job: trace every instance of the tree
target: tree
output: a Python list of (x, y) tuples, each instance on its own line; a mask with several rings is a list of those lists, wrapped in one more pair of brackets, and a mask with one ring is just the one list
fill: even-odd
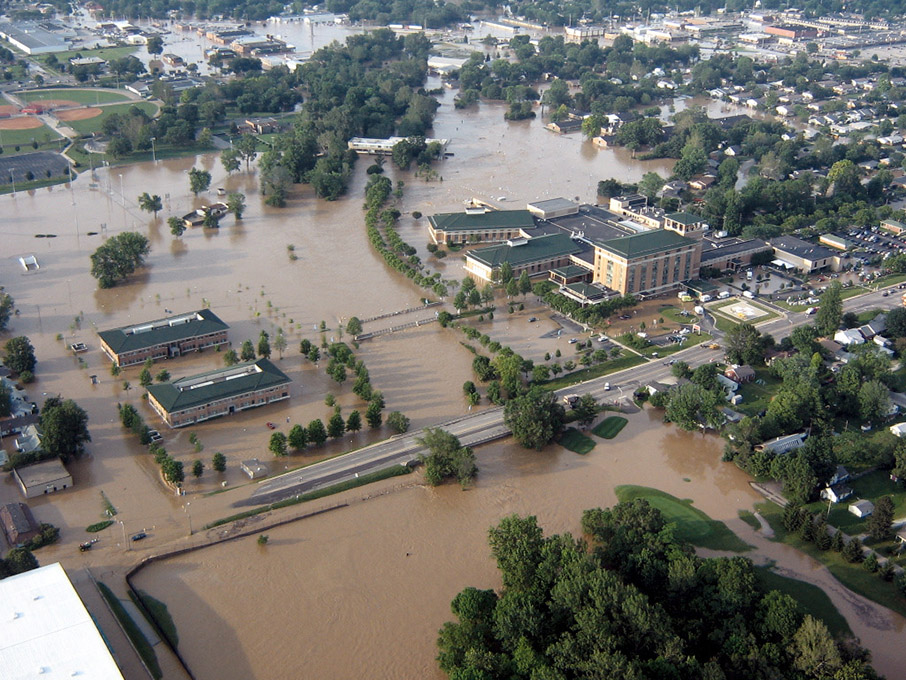
[(573, 408), (574, 412), (579, 423), (584, 426), (588, 425), (594, 420), (598, 413), (598, 404), (594, 397), (590, 394), (583, 394)]
[(188, 171), (191, 192), (196, 196), (200, 193), (207, 190), (210, 186), (212, 178), (210, 172), (202, 169), (193, 168)]
[(162, 200), (160, 196), (156, 194), (152, 196), (147, 192), (145, 192), (138, 197), (138, 203), (141, 210), (147, 212), (153, 213), (154, 217), (156, 218), (159, 211), (163, 209)]
[(27, 371), (34, 372), (36, 364), (36, 360), (33, 347), (27, 337), (23, 336), (19, 336), (11, 339), (6, 342), (4, 346), (3, 363), (10, 370), (17, 374), (21, 374)]
[(877, 380), (871, 380), (863, 383), (859, 389), (858, 395), (859, 409), (861, 417), (866, 421), (877, 421), (887, 416), (890, 406), (889, 390), (885, 384)]
[(12, 549), (8, 552), (4, 561), (7, 568), (11, 575), (20, 574), (38, 568), (39, 564), (36, 558), (27, 548), (21, 547)]
[(144, 258), (150, 250), (148, 239), (143, 235), (136, 232), (123, 232), (110, 238), (91, 255), (91, 273), (98, 281), (101, 288), (108, 288), (113, 286), (119, 281), (131, 274), (144, 263)]
[(149, 55), (158, 55), (162, 53), (163, 49), (163, 38), (155, 35), (147, 38), (146, 44), (146, 48)]
[(185, 479), (183, 463), (168, 456), (162, 466), (162, 471), (165, 478), (170, 483), (179, 485)]
[(60, 401), (57, 397), (46, 400), (38, 421), (43, 434), (42, 447), (48, 452), (58, 456), (65, 462), (81, 456), (84, 452), (86, 442), (90, 442), (91, 438), (87, 427), (88, 417), (87, 413), (72, 400)]
[(152, 382), (152, 376), (150, 370), (146, 368), (143, 368), (139, 376), (139, 381), (142, 387), (148, 387)]
[(890, 310), (886, 316), (886, 322), (887, 334), (895, 338), (899, 338), (906, 337), (906, 307), (901, 307)]
[(2, 286), (0, 286), (0, 331), (4, 331), (6, 330), (14, 309), (14, 299), (9, 294), (5, 292)]
[(4, 383), (0, 382), (0, 418), (5, 418), (11, 415), (12, 409), (12, 390)]
[(168, 217), (167, 223), (170, 229), (170, 233), (175, 237), (181, 237), (186, 230), (185, 222), (182, 218), (174, 216)]
[(234, 147), (246, 164), (246, 171), (249, 171), (251, 161), (255, 159), (257, 155), (257, 139), (252, 135), (248, 134), (244, 134), (235, 142)]
[(532, 285), (527, 270), (523, 270), (518, 280), (518, 292), (524, 296), (532, 291)]
[(226, 201), (227, 211), (233, 214), (236, 220), (241, 220), (246, 207), (244, 194), (236, 192), (231, 192), (228, 196)]
[(671, 374), (677, 378), (688, 378), (692, 375), (692, 371), (687, 362), (677, 359), (671, 368)]
[(369, 426), (373, 429), (379, 428), (382, 423), (382, 409), (379, 403), (374, 401), (371, 401), (366, 409), (365, 418)]
[(283, 357), (283, 352), (285, 351), (287, 344), (286, 338), (283, 332), (282, 328), (278, 328), (275, 337), (274, 344), (274, 348), (278, 351), (280, 359), (284, 358)]
[(363, 327), (361, 322), (358, 317), (352, 316), (349, 320), (346, 325), (346, 332), (351, 335), (354, 336), (358, 335), (362, 333)]
[(734, 364), (753, 364), (762, 363), (764, 349), (763, 340), (761, 334), (752, 324), (742, 323), (733, 326), (725, 335), (726, 356), (728, 361)]
[(465, 487), (477, 473), (474, 454), (470, 448), (462, 446), (457, 437), (446, 431), (439, 428), (426, 428), (424, 436), (417, 439), (419, 443), (428, 450), (428, 454), (420, 454), (420, 459), (425, 466), (425, 475), (426, 481), (433, 486), (438, 486), (445, 478), (454, 477)]
[(258, 355), (265, 358), (269, 358), (271, 354), (271, 350), (269, 340), (269, 336), (266, 331), (262, 330), (260, 333), (257, 348)]
[(304, 449), (307, 443), (307, 432), (305, 428), (298, 424), (294, 424), (290, 430), (287, 439), (288, 445), (296, 451)]
[(534, 385), (525, 395), (510, 399), (506, 404), (504, 412), (504, 422), (512, 432), (515, 439), (524, 447), (540, 450), (557, 436), (563, 428), (565, 413), (563, 406), (557, 402), (554, 393)]
[(241, 164), (240, 161), (241, 156), (237, 149), (227, 149), (222, 152), (220, 160), (223, 167), (229, 174), (240, 169)]
[(328, 436), (333, 439), (341, 438), (345, 432), (345, 422), (339, 410), (336, 409), (328, 421), (327, 428)]
[(874, 510), (866, 522), (866, 528), (871, 537), (879, 541), (885, 541), (890, 539), (893, 533), (892, 529), (892, 525), (894, 517), (894, 504), (891, 497), (885, 495), (876, 501)]
[(253, 361), (256, 359), (256, 355), (254, 346), (251, 340), (244, 340), (241, 346), (240, 353), (240, 359), (244, 362)]
[(823, 622), (807, 614), (793, 637), (792, 646), (793, 666), (797, 669), (817, 678), (831, 677), (841, 664), (840, 653), (829, 631)]
[(354, 433), (360, 431), (362, 427), (362, 421), (361, 416), (358, 410), (353, 410), (348, 417), (345, 426), (346, 431)]
[(218, 229), (219, 227), (220, 216), (214, 211), (209, 208), (204, 210), (202, 225), (204, 228), (211, 229)]
[(716, 427), (720, 425), (719, 398), (715, 393), (695, 383), (688, 383), (677, 387), (671, 391), (665, 414), (667, 420), (674, 423), (683, 430), (693, 431), (703, 426)]
[(213, 455), (212, 462), (212, 468), (216, 471), (221, 473), (226, 470), (226, 457), (221, 452), (217, 452)]
[(229, 367), (239, 363), (239, 357), (234, 349), (229, 349), (224, 353), (223, 357), (225, 366)]
[(161, 369), (154, 378), (159, 383), (169, 382), (171, 376), (167, 369)]
[(307, 427), (307, 435), (308, 441), (317, 446), (322, 445), (327, 439), (327, 432), (322, 421), (319, 419), (315, 419), (310, 422)]
[(269, 450), (276, 456), (285, 456), (287, 452), (287, 436), (281, 432), (275, 432), (271, 434), (269, 442)]
[(391, 411), (387, 417), (387, 424), (395, 433), (400, 434), (404, 433), (409, 430), (410, 420), (405, 415), (398, 411)]
[(204, 469), (204, 463), (200, 460), (195, 460), (192, 467), (192, 474), (196, 479), (201, 477), (203, 473)]
[(841, 295), (842, 287), (839, 281), (834, 281), (822, 295), (820, 307), (815, 318), (815, 327), (818, 332), (819, 336), (832, 336), (840, 327), (843, 312), (842, 307), (842, 297)]

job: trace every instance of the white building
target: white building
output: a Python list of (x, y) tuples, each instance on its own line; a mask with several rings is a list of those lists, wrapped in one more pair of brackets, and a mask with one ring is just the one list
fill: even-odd
[(38, 677), (57, 678), (77, 677), (110, 680), (124, 680), (101, 635), (61, 565), (57, 563), (0, 580), (0, 599), (4, 612), (0, 620), (0, 676), (6, 680), (24, 680)]

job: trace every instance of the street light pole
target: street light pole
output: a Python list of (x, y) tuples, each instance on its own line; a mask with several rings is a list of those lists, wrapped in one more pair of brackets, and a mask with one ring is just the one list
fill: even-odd
[(123, 542), (126, 547), (127, 551), (131, 549), (131, 547), (127, 541), (126, 538), (126, 534), (125, 525), (123, 521), (119, 519), (119, 524), (121, 525), (123, 536)]
[(13, 169), (11, 168), (10, 167), (9, 172), (9, 173), (12, 185), (13, 193), (14, 197), (16, 195), (16, 191), (14, 179)]
[(188, 519), (189, 529), (189, 535), (192, 536), (194, 532), (193, 530), (190, 509), (191, 502), (187, 502), (184, 507), (184, 510), (187, 515)]
[(156, 152), (155, 145), (156, 137), (151, 137), (150, 139), (152, 146), (152, 155), (153, 161), (156, 165)]

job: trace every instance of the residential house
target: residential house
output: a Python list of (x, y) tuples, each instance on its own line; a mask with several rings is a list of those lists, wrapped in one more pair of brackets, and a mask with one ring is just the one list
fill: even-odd
[(743, 384), (751, 382), (755, 379), (756, 374), (753, 368), (747, 365), (740, 365), (738, 366), (732, 366), (727, 369), (724, 374), (726, 377), (738, 383), (742, 383)]
[(864, 518), (872, 514), (874, 509), (874, 504), (870, 501), (863, 499), (850, 504), (848, 507), (848, 511), (859, 518)]
[(804, 444), (808, 433), (802, 432), (782, 436), (766, 441), (754, 447), (758, 451), (772, 452), (776, 454), (783, 454), (799, 448)]
[(865, 339), (859, 331), (858, 329), (844, 329), (836, 332), (834, 336), (834, 341), (844, 346), (855, 345), (859, 345), (864, 343)]
[(40, 525), (35, 519), (28, 505), (17, 502), (7, 504), (0, 508), (0, 526), (3, 530), (9, 545), (13, 547), (26, 543), (40, 534)]
[(833, 503), (838, 503), (853, 495), (853, 490), (849, 487), (843, 484), (839, 484), (834, 486), (829, 486), (821, 490), (820, 497)]

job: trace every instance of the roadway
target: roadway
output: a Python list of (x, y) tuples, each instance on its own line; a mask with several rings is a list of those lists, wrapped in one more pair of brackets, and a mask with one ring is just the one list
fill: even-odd
[[(408, 465), (416, 461), (423, 450), (417, 440), (424, 433), (420, 430), (391, 438), (349, 453), (260, 482), (248, 498), (235, 502), (234, 507), (262, 505), (351, 479), (396, 465)], [(662, 380), (670, 375), (670, 365), (662, 359), (655, 359), (644, 364), (556, 391), (558, 399), (569, 393), (591, 394), (599, 401), (611, 400), (617, 402), (629, 397), (634, 389), (654, 381)], [(503, 424), (503, 409), (498, 407), (477, 412), (435, 425), (457, 436), (463, 445), (474, 446), (508, 436), (511, 431)], [(759, 325), (758, 329), (779, 341), (791, 333), (796, 327), (813, 322), (814, 317), (800, 313), (788, 312), (772, 305), (783, 316)], [(859, 312), (874, 308), (889, 309), (900, 305), (900, 296), (895, 292), (887, 297), (879, 290), (844, 300), (844, 311)], [(724, 357), (721, 352), (700, 345), (670, 355), (671, 359), (682, 360), (693, 367)]]

